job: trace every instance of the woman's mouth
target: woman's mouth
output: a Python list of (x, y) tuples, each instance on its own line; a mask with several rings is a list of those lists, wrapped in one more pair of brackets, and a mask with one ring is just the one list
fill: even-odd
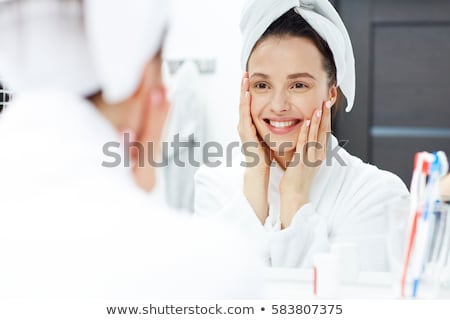
[(264, 121), (270, 131), (276, 134), (285, 134), (289, 133), (296, 128), (297, 128), (302, 121), (301, 119), (271, 119), (266, 118)]

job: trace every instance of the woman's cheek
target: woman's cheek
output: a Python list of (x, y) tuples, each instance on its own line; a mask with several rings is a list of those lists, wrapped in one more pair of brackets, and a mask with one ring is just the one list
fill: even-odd
[(259, 116), (263, 109), (262, 104), (259, 98), (255, 96), (252, 96), (250, 111), (251, 115), (253, 120), (257, 120)]
[(310, 117), (314, 114), (314, 112), (322, 107), (322, 105), (324, 98), (323, 90), (310, 90), (304, 94), (300, 95), (298, 101), (299, 105), (302, 106), (304, 113)]
[(317, 101), (316, 103), (315, 99), (310, 99), (300, 98), (302, 99), (297, 99), (294, 103), (293, 101), (294, 106), (300, 110), (302, 114), (310, 118), (311, 116), (318, 107), (315, 105), (317, 105)]

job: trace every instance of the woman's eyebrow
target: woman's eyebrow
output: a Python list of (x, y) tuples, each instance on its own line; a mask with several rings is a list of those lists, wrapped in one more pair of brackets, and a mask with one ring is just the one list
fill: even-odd
[(301, 72), (303, 73), (297, 73), (288, 75), (287, 77), (288, 79), (303, 78), (310, 78), (314, 80), (316, 80), (315, 77), (310, 74), (306, 72)]
[[(302, 73), (297, 73), (291, 74), (287, 76), (287, 79), (305, 78), (310, 78), (314, 80), (316, 80), (314, 76), (313, 77), (310, 73), (304, 72), (300, 72)], [(270, 76), (266, 74), (257, 72), (251, 75), (250, 78), (256, 77), (260, 77), (266, 79), (270, 78)]]
[(260, 73), (254, 73), (249, 77), (251, 78), (256, 77), (260, 77), (266, 79), (267, 79), (270, 77), (266, 74)]

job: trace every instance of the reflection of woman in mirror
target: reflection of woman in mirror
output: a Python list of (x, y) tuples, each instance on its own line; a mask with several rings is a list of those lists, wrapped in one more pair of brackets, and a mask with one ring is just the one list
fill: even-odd
[(244, 11), (241, 24), (244, 42), (242, 53), (242, 63), (245, 70), (241, 87), (239, 133), (247, 155), (245, 169), (238, 161), (234, 167), (201, 168), (196, 175), (196, 211), (198, 215), (218, 214), (253, 236), (264, 248), (265, 257), (270, 265), (280, 267), (310, 267), (314, 253), (328, 250), (331, 243), (351, 242), (358, 245), (362, 270), (387, 270), (387, 259), (385, 251), (385, 237), (387, 230), (387, 221), (383, 207), (385, 203), (409, 192), (397, 176), (365, 163), (345, 151), (331, 134), (332, 107), (336, 108), (340, 101), (347, 102), (347, 112), (351, 109), (354, 100), (355, 80), (353, 51), (346, 29), (337, 13), (327, 0), (307, 1), (280, 1), (258, 0), (249, 2)]

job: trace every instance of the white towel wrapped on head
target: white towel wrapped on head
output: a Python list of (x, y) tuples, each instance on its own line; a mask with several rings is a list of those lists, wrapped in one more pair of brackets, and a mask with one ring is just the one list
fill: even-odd
[(241, 19), (240, 27), (243, 38), (243, 45), (241, 55), (241, 66), (245, 70), (249, 58), (254, 46), (269, 26), (282, 15), (294, 8), (297, 13), (327, 42), (333, 54), (337, 72), (337, 84), (345, 96), (347, 103), (346, 111), (350, 112), (353, 106), (355, 93), (355, 64), (352, 46), (348, 33), (339, 15), (328, 0), (249, 0), (244, 8)]

